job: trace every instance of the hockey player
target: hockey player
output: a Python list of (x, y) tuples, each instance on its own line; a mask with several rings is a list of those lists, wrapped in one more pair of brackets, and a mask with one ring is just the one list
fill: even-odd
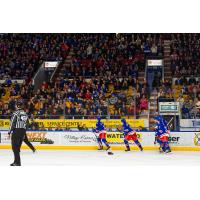
[(162, 151), (166, 153), (167, 153), (171, 152), (171, 148), (170, 150), (168, 139), (169, 141), (169, 130), (168, 130), (166, 121), (160, 116), (158, 116), (154, 118), (154, 121), (156, 124), (157, 125), (155, 129), (155, 139), (156, 139), (155, 141), (159, 143), (160, 147), (160, 151)]
[(98, 134), (97, 139), (97, 140), (99, 144), (99, 149), (97, 150), (103, 150), (103, 143), (105, 144), (107, 148), (105, 149), (108, 150), (110, 149), (110, 145), (108, 143), (106, 139), (106, 130), (103, 123), (101, 122), (101, 118), (99, 117), (97, 117), (96, 129), (93, 129), (94, 132)]
[(127, 141), (133, 140), (137, 146), (138, 146), (141, 151), (143, 151), (143, 146), (142, 148), (140, 141), (139, 143), (137, 135), (135, 131), (135, 129), (134, 131), (126, 121), (127, 120), (123, 119), (121, 120), (122, 124), (122, 131), (124, 135), (124, 142), (126, 146), (126, 150), (124, 151), (130, 151), (130, 149), (129, 142)]
[(158, 143), (160, 146), (159, 147), (159, 151), (162, 153), (163, 152), (162, 147), (162, 143), (159, 137), (160, 134), (159, 131), (160, 126), (159, 128), (160, 120), (160, 118), (159, 117), (155, 117), (154, 120), (155, 124), (156, 122), (155, 131), (155, 139), (154, 144)]

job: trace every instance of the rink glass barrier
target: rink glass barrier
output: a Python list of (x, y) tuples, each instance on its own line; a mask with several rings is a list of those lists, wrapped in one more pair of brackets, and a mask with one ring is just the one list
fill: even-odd
[[(36, 149), (42, 149), (46, 150), (50, 149), (54, 150), (54, 149), (84, 150), (97, 150), (98, 146), (96, 136), (92, 131), (27, 131), (27, 135), (30, 142), (32, 142)], [(172, 150), (193, 151), (200, 151), (200, 132), (196, 131), (184, 131), (180, 132), (170, 132), (169, 142)], [(155, 133), (148, 131), (137, 132), (138, 138), (145, 150), (158, 150), (158, 144), (154, 144), (155, 138)], [(124, 142), (124, 138), (123, 134), (118, 131), (107, 131), (107, 139), (111, 146), (113, 150), (124, 150), (125, 148)], [(10, 143), (12, 143), (8, 137), (8, 131), (2, 130), (4, 131), (0, 131), (0, 149), (10, 149), (11, 147)], [(130, 142), (131, 149), (138, 150), (138, 147), (132, 142)], [(23, 144), (22, 148), (27, 149), (28, 147)]]
[[(51, 115), (51, 119), (43, 119), (42, 116), (35, 116), (35, 118), (30, 118), (29, 123), (28, 130), (61, 130), (65, 131), (90, 130), (95, 127), (96, 123), (96, 117), (92, 119), (88, 119), (84, 116), (82, 119), (80, 115), (79, 119), (74, 118), (70, 119), (63, 119), (53, 118)], [(170, 130), (183, 131), (200, 131), (200, 119), (177, 119), (177, 117), (169, 116), (164, 116), (167, 122), (168, 122), (169, 128)], [(146, 130), (150, 131), (154, 130), (155, 124), (150, 120), (156, 115), (149, 115), (149, 118), (142, 117), (140, 118), (134, 118), (134, 116), (130, 116), (120, 117), (122, 118), (126, 118), (128, 123), (130, 123), (131, 127), (132, 127), (137, 130), (143, 131)], [(110, 131), (115, 131), (119, 125), (120, 127), (121, 125), (121, 119), (115, 118), (116, 119), (110, 118), (106, 118), (106, 116), (101, 118), (104, 123), (106, 128), (106, 129)], [(0, 130), (8, 130), (10, 126), (10, 120), (6, 115), (3, 119), (1, 115), (0, 124)]]
[[(38, 118), (32, 119), (30, 117), (28, 128), (28, 130), (65, 130), (63, 131), (70, 130), (90, 130), (93, 128), (95, 128), (97, 120), (96, 119), (42, 119)], [(130, 118), (126, 116), (127, 117), (124, 117), (131, 126), (135, 128), (143, 128), (148, 127), (148, 119), (135, 119), (131, 117)], [(119, 126), (121, 126), (121, 119), (112, 119), (102, 118), (102, 122), (103, 122), (107, 130), (114, 130)], [(10, 125), (10, 119), (0, 119), (0, 130), (5, 130), (9, 129)]]

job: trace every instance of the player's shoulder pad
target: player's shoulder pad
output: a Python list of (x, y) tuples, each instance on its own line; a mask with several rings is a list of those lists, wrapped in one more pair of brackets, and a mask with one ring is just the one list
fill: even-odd
[(15, 113), (14, 111), (12, 115), (18, 115), (19, 113), (19, 111), (15, 111)]

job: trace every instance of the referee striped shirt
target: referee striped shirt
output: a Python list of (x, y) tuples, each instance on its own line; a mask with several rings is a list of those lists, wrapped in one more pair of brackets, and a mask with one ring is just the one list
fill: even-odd
[(27, 128), (28, 120), (28, 116), (23, 110), (19, 110), (15, 112), (14, 112), (11, 118), (10, 131), (13, 131), (13, 129), (25, 129)]

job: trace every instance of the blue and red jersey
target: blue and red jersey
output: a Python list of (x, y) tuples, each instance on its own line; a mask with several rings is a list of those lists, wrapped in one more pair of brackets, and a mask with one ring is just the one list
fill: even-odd
[(122, 124), (123, 130), (123, 132), (125, 140), (130, 141), (128, 140), (138, 141), (138, 138), (136, 133), (134, 129), (132, 129), (128, 123), (127, 124), (125, 120), (122, 120), (123, 126)]
[(96, 124), (96, 130), (95, 128), (96, 132), (106, 131), (104, 130), (106, 130), (103, 123), (100, 121), (99, 120)]
[(161, 117), (158, 117), (154, 118), (158, 121), (157, 125), (155, 129), (155, 135), (157, 138), (158, 139), (163, 142), (168, 142), (169, 134), (169, 130), (168, 130), (166, 121)]
[(155, 130), (155, 135), (157, 136), (161, 136), (163, 134), (167, 133), (167, 127), (162, 123), (158, 124), (157, 125), (157, 126)]
[(106, 137), (106, 128), (105, 128), (103, 123), (102, 123), (100, 119), (99, 118), (96, 124), (96, 127), (95, 132), (99, 134), (98, 137), (102, 139), (105, 139)]
[(122, 121), (122, 125), (124, 136), (132, 134), (136, 133), (135, 132), (135, 130), (131, 128), (129, 124), (127, 123), (125, 119), (123, 120)]
[(125, 136), (131, 133), (134, 133), (135, 131), (135, 130), (131, 128), (128, 124), (123, 124), (123, 132)]

